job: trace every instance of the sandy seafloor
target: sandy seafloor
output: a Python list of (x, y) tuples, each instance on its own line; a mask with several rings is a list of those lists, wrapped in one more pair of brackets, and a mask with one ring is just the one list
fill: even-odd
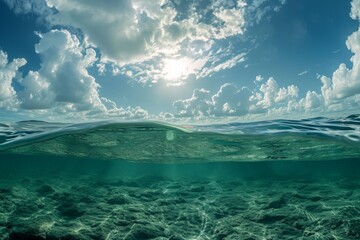
[(360, 239), (360, 187), (359, 166), (356, 160), (336, 162), (304, 163), (259, 163), (183, 164), (178, 166), (173, 164), (149, 164), (103, 161), (90, 161), (71, 159), (41, 159), (12, 157), (0, 159), (0, 239), (165, 239), (242, 239), (246, 240), (281, 239)]

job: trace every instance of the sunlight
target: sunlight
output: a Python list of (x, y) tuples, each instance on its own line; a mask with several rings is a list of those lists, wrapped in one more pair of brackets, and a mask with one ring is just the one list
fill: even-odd
[(184, 58), (182, 59), (168, 59), (164, 60), (163, 74), (165, 79), (171, 81), (176, 81), (184, 78), (187, 77), (189, 69), (189, 61), (186, 61), (188, 60)]

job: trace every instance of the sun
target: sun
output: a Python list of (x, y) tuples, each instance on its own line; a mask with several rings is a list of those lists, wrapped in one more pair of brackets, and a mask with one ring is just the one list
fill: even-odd
[(187, 77), (189, 69), (189, 64), (187, 60), (185, 59), (167, 59), (165, 60), (164, 61), (164, 65), (163, 70), (164, 78), (169, 81), (176, 81), (181, 80)]

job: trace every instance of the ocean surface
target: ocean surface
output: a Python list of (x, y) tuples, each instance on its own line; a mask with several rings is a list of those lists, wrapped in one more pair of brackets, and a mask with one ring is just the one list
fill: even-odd
[(341, 118), (316, 118), (300, 120), (277, 120), (257, 122), (204, 125), (174, 125), (152, 122), (103, 122), (76, 124), (27, 121), (0, 124), (0, 239), (145, 239), (168, 240), (234, 239), (245, 240), (312, 239), (360, 239), (360, 114)]

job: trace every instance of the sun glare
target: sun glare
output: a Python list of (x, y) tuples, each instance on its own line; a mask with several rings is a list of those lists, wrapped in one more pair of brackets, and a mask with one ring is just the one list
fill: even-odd
[(166, 80), (173, 81), (180, 80), (188, 75), (188, 61), (187, 61), (184, 59), (168, 59), (164, 61), (164, 66), (163, 71), (164, 77)]

